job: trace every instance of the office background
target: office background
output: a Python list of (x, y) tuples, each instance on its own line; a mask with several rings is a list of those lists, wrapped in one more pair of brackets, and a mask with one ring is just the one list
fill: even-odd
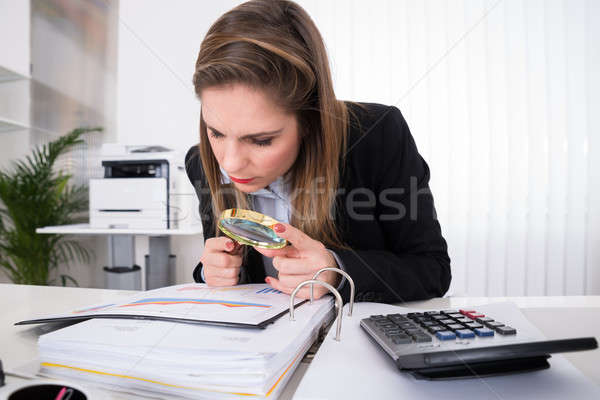
[[(299, 1), (319, 26), (328, 48), (338, 98), (394, 104), (403, 112), (417, 143), (432, 172), (431, 184), (443, 233), (448, 242), (453, 271), (452, 294), (499, 296), (600, 294), (600, 76), (600, 26), (600, 2), (593, 0), (478, 0)], [(73, 152), (62, 164), (82, 182), (101, 173), (98, 152), (100, 143), (155, 144), (184, 149), (197, 142), (199, 107), (191, 83), (195, 58), (204, 33), (217, 17), (240, 1), (134, 0), (106, 1), (62, 0), (35, 1), (0, 0), (0, 38), (2, 51), (0, 65), (27, 78), (0, 83), (0, 117), (13, 124), (0, 133), (0, 167), (27, 153), (30, 147), (75, 127), (76, 122), (101, 123), (106, 132), (89, 137), (87, 146)], [(80, 237), (97, 255), (90, 265), (72, 265), (69, 270), (82, 286), (102, 287), (101, 265), (105, 264), (106, 245), (104, 237)], [(173, 253), (178, 255), (177, 282), (191, 281), (191, 272), (202, 251), (201, 237), (172, 238)], [(137, 240), (138, 264), (143, 265), (146, 241)], [(56, 97), (64, 107), (54, 110)]]

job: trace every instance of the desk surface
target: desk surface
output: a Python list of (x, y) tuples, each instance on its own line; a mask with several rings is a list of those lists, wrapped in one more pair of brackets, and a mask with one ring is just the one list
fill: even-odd
[[(50, 329), (51, 325), (22, 326), (13, 326), (13, 323), (40, 314), (60, 313), (88, 305), (126, 297), (135, 292), (119, 290), (53, 287), (0, 284), (0, 303), (2, 310), (0, 317), (0, 357), (6, 370), (11, 370), (37, 357), (37, 338)], [(466, 297), (442, 298), (425, 301), (408, 303), (407, 306), (426, 309), (444, 309), (478, 305), (490, 302), (511, 301), (520, 307), (525, 316), (549, 338), (584, 336), (594, 336), (600, 339), (600, 296), (570, 296), (566, 297), (508, 297), (500, 298)], [(564, 354), (565, 357), (587, 376), (600, 385), (600, 370), (597, 366), (600, 359), (600, 350)], [(291, 398), (302, 376), (310, 364), (301, 363), (280, 399), (287, 399)], [(132, 397), (115, 394), (111, 398), (119, 399)], [(8, 377), (7, 382), (18, 380), (18, 378)]]
[(111, 235), (123, 235), (121, 234), (134, 235), (161, 236), (186, 235), (194, 235), (201, 234), (203, 231), (201, 225), (192, 226), (178, 229), (139, 229), (117, 228), (93, 228), (88, 224), (78, 224), (54, 226), (48, 226), (36, 229), (36, 233), (41, 234), (61, 234), (94, 235), (102, 235), (106, 234)]

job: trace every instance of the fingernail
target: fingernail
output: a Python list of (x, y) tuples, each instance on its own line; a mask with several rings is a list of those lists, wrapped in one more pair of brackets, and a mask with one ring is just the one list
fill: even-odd
[(230, 250), (234, 248), (234, 243), (231, 241), (230, 241), (226, 243), (226, 247)]
[(279, 223), (274, 225), (274, 229), (277, 233), (281, 233), (285, 232), (285, 226), (282, 224)]
[(266, 283), (270, 284), (271, 282), (270, 281), (270, 277), (266, 277), (265, 280)]

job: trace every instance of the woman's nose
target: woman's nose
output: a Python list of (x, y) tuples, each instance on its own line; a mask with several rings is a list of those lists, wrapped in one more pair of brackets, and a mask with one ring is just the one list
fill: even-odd
[(235, 173), (243, 170), (247, 163), (247, 159), (240, 145), (236, 143), (230, 143), (226, 145), (221, 165), (228, 173)]

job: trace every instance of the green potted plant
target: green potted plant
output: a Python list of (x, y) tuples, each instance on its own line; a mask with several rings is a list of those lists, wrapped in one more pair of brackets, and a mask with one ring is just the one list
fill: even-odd
[(78, 128), (55, 140), (36, 148), (23, 160), (15, 162), (10, 170), (0, 170), (0, 265), (14, 283), (40, 285), (56, 284), (59, 280), (64, 287), (70, 281), (77, 285), (76, 281), (69, 275), (58, 273), (58, 266), (62, 264), (67, 265), (72, 261), (89, 262), (89, 251), (77, 242), (62, 235), (36, 233), (37, 228), (47, 226), (70, 224), (78, 222), (78, 214), (86, 210), (88, 206), (87, 186), (68, 184), (71, 176), (60, 171), (54, 171), (54, 165), (59, 156), (76, 145), (84, 142), (81, 136), (88, 132), (100, 131), (102, 128)]

